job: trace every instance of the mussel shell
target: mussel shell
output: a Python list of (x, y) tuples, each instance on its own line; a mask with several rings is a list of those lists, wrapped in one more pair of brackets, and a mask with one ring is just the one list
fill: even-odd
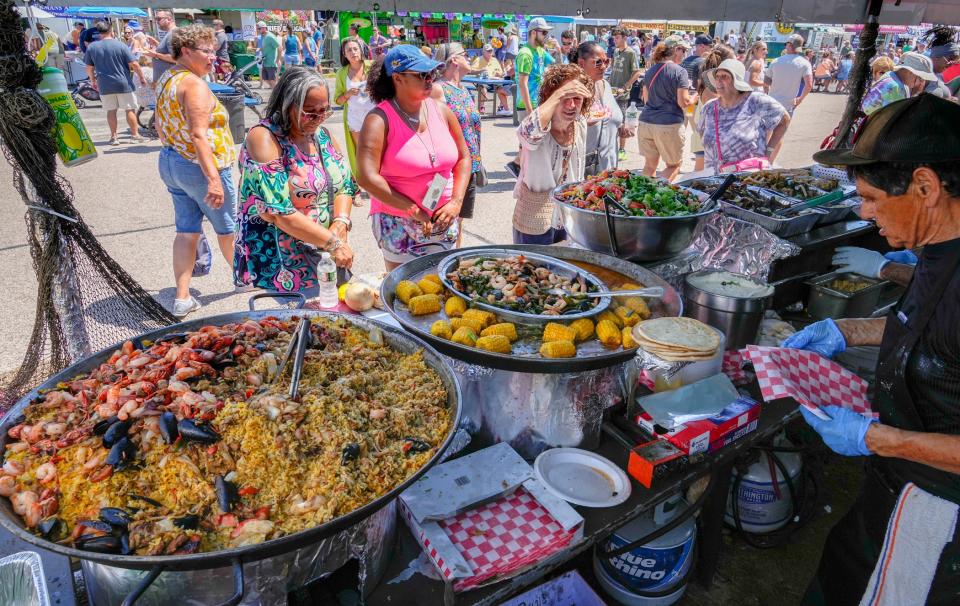
[(173, 333), (162, 336), (155, 340), (155, 343), (171, 343), (176, 344), (185, 342), (189, 336), (189, 333)]
[(199, 547), (200, 543), (200, 539), (191, 539), (174, 552), (174, 555), (178, 555), (191, 554), (196, 552)]
[(94, 435), (102, 435), (115, 423), (119, 421), (118, 417), (114, 415), (106, 419), (101, 420), (94, 425), (93, 430)]
[(77, 525), (97, 531), (107, 533), (113, 533), (114, 527), (110, 524), (101, 520), (79, 520)]
[(341, 464), (344, 465), (350, 461), (359, 458), (361, 452), (359, 444), (351, 442), (345, 445), (342, 451)]
[(128, 498), (141, 501), (155, 507), (163, 507), (163, 504), (155, 500), (145, 496), (136, 494), (129, 494)]
[(43, 538), (52, 541), (58, 541), (66, 532), (66, 526), (60, 518), (51, 517), (43, 520), (39, 523), (37, 528)]
[(405, 437), (404, 441), (410, 444), (409, 452), (419, 453), (428, 451), (431, 447), (430, 444), (420, 439), (412, 437)]
[(178, 430), (181, 438), (186, 441), (193, 441), (208, 444), (212, 444), (218, 442), (222, 437), (205, 424), (198, 424), (190, 419), (183, 419), (178, 422)]
[(228, 513), (232, 510), (233, 506), (239, 499), (238, 489), (234, 483), (229, 481), (218, 475), (215, 479), (215, 491), (220, 509), (222, 513)]
[(177, 527), (186, 530), (190, 530), (198, 528), (200, 520), (199, 516), (193, 514), (189, 514), (184, 516), (172, 519), (172, 523)]
[(160, 432), (166, 444), (172, 444), (179, 436), (178, 422), (176, 416), (172, 413), (168, 411), (161, 414), (159, 420), (159, 426)]
[(113, 535), (105, 535), (85, 539), (82, 537), (76, 541), (75, 545), (78, 549), (100, 553), (115, 554), (121, 552), (122, 546), (121, 538)]
[(131, 421), (117, 421), (109, 426), (103, 434), (102, 442), (104, 447), (109, 448), (115, 444), (121, 439), (127, 436), (128, 431), (131, 425)]
[(130, 546), (129, 540), (129, 536), (126, 532), (120, 536), (120, 551), (121, 555), (132, 555), (133, 551)]
[(121, 437), (111, 448), (105, 462), (113, 467), (115, 471), (120, 471), (124, 469), (134, 460), (137, 451), (135, 445), (126, 437)]
[(126, 528), (132, 520), (130, 513), (124, 509), (113, 507), (104, 507), (100, 509), (99, 516), (100, 520), (116, 527)]

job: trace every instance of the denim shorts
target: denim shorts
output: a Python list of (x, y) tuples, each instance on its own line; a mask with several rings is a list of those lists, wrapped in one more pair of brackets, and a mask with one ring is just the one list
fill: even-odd
[(165, 147), (159, 154), (159, 175), (172, 196), (175, 215), (176, 233), (202, 233), (202, 218), (207, 218), (218, 235), (228, 235), (236, 232), (236, 211), (237, 195), (230, 166), (219, 171), (224, 193), (224, 203), (219, 209), (215, 209), (203, 202), (207, 192), (207, 179), (199, 165), (184, 158), (175, 150)]

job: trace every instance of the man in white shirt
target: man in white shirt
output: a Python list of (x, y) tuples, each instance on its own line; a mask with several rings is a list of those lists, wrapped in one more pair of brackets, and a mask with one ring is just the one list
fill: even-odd
[(767, 69), (764, 82), (769, 85), (769, 95), (781, 103), (792, 117), (795, 108), (799, 106), (813, 88), (813, 69), (811, 64), (802, 54), (804, 41), (801, 35), (795, 34), (788, 38), (782, 55), (772, 62)]

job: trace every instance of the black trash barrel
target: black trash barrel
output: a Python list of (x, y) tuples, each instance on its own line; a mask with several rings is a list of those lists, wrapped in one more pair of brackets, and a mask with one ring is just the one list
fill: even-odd
[(244, 142), (245, 137), (244, 96), (242, 93), (230, 92), (216, 92), (215, 95), (219, 101), (223, 104), (229, 115), (229, 125), (233, 139), (236, 144), (240, 144)]

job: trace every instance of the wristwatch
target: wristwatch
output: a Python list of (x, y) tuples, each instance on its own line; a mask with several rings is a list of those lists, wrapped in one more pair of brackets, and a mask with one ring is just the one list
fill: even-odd
[(334, 236), (328, 241), (324, 247), (324, 251), (331, 253), (335, 251), (339, 248), (343, 246), (343, 241), (339, 238)]
[(332, 219), (332, 223), (339, 222), (345, 225), (348, 232), (352, 230), (352, 221), (349, 217), (345, 216), (337, 216)]

